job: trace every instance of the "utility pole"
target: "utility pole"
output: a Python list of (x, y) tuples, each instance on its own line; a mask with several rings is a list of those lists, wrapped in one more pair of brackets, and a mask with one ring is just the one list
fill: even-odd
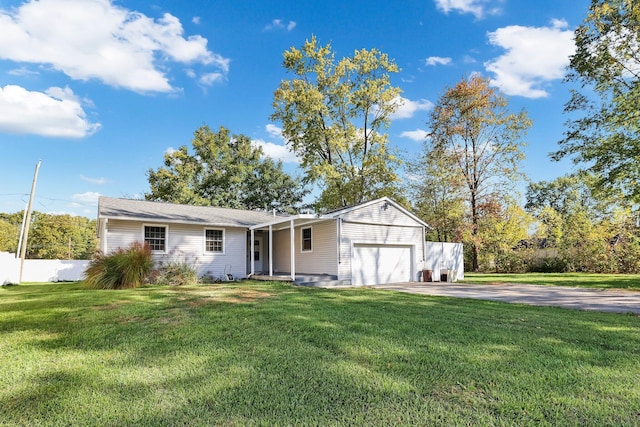
[(29, 200), (27, 208), (26, 218), (23, 225), (23, 237), (21, 238), (22, 242), (20, 258), (20, 272), (19, 283), (22, 283), (24, 261), (26, 257), (26, 251), (31, 218), (32, 206), (35, 193), (36, 186), (38, 173), (41, 162), (41, 160), (39, 160), (36, 166)]

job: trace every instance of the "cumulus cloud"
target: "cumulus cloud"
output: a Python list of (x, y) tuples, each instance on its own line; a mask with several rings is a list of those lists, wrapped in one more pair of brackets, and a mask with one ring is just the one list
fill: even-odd
[(505, 49), (506, 53), (484, 64), (487, 71), (494, 74), (491, 84), (500, 88), (505, 94), (522, 96), (528, 98), (539, 98), (549, 96), (544, 86), (549, 82), (563, 78), (571, 55), (575, 52), (575, 46), (573, 38), (573, 31), (567, 29), (567, 21), (555, 20), (547, 27), (506, 26), (488, 34), (489, 42), (493, 45)]
[(288, 23), (280, 19), (274, 19), (271, 23), (265, 26), (264, 30), (266, 31), (277, 30), (281, 30), (292, 31), (296, 26), (297, 25), (295, 21), (289, 21)]
[(0, 11), (0, 58), (23, 63), (45, 64), (77, 80), (99, 80), (108, 85), (138, 92), (169, 92), (174, 90), (166, 74), (171, 63), (196, 64), (216, 68), (219, 72), (228, 73), (229, 60), (207, 49), (207, 40), (199, 35), (184, 37), (182, 24), (175, 16), (165, 13), (159, 20), (115, 5), (109, 0), (41, 0), (28, 2), (10, 11)]
[(18, 134), (31, 134), (52, 137), (81, 138), (92, 134), (99, 130), (101, 125), (97, 123), (91, 123), (88, 119), (80, 101), (69, 88), (52, 87), (44, 92), (29, 91), (19, 86), (13, 85), (8, 85), (0, 88), (0, 131)]
[(491, 3), (497, 3), (496, 1), (488, 0), (434, 0), (437, 8), (447, 14), (452, 11), (456, 11), (460, 13), (468, 13), (474, 15), (475, 18), (480, 19), (487, 15), (496, 15), (502, 12), (501, 8), (497, 6), (491, 7)]
[(272, 142), (268, 142), (261, 139), (252, 140), (252, 144), (256, 147), (262, 148), (264, 155), (271, 158), (276, 161), (279, 160), (285, 163), (299, 163), (299, 162), (294, 153), (289, 150), (286, 146), (278, 144)]
[(405, 131), (400, 134), (400, 137), (407, 138), (417, 142), (420, 142), (426, 140), (428, 135), (428, 132), (424, 130), (420, 129), (417, 129), (413, 131)]
[(399, 97), (394, 100), (395, 103), (399, 104), (398, 108), (391, 117), (393, 119), (405, 119), (413, 117), (417, 111), (427, 111), (433, 108), (434, 104), (430, 101), (425, 99), (414, 101), (401, 97)]
[(96, 192), (87, 192), (79, 194), (75, 194), (71, 197), (74, 201), (76, 206), (79, 205), (88, 205), (97, 206), (99, 197), (100, 197), (100, 193)]
[(266, 124), (265, 129), (272, 137), (283, 138), (282, 133), (282, 129), (279, 127), (275, 125), (271, 124)]
[(199, 80), (200, 83), (206, 86), (211, 86), (215, 83), (220, 81), (224, 79), (224, 75), (221, 73), (208, 73), (203, 75), (202, 75)]
[(451, 63), (452, 59), (449, 57), (445, 57), (431, 56), (425, 60), (425, 64), (428, 66), (445, 65), (447, 65)]

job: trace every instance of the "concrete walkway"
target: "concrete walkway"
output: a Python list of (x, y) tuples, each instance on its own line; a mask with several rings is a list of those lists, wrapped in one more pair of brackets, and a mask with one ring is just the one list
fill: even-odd
[(607, 290), (567, 287), (533, 285), (509, 284), (489, 285), (435, 282), (431, 283), (417, 282), (375, 285), (374, 288), (429, 295), (479, 299), (486, 300), (544, 306), (554, 306), (575, 309), (611, 312), (640, 314), (640, 292), (621, 290)]

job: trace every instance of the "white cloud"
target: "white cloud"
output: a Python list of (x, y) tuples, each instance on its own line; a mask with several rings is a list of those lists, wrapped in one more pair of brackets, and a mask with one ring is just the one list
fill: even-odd
[(443, 57), (431, 56), (425, 60), (425, 64), (428, 66), (445, 65), (447, 65), (451, 63), (452, 59), (449, 57)]
[(282, 133), (282, 129), (275, 125), (271, 124), (267, 124), (264, 129), (273, 137), (279, 138), (283, 138)]
[(252, 140), (252, 144), (256, 147), (261, 147), (265, 156), (273, 159), (274, 160), (279, 160), (285, 163), (299, 163), (299, 162), (294, 153), (290, 151), (286, 146), (270, 142), (265, 141), (261, 139)]
[(393, 119), (405, 119), (413, 117), (417, 111), (427, 111), (433, 108), (434, 104), (430, 101), (425, 99), (414, 101), (402, 97), (398, 97), (393, 101), (399, 104), (398, 108), (391, 117)]
[(477, 62), (477, 61), (473, 56), (469, 55), (465, 55), (463, 59), (463, 62), (466, 64), (472, 64)]
[(24, 77), (35, 77), (39, 75), (39, 73), (35, 71), (30, 70), (25, 67), (21, 67), (19, 68), (8, 71), (8, 74), (13, 76)]
[(427, 131), (421, 129), (417, 129), (413, 131), (405, 131), (400, 134), (400, 137), (407, 138), (417, 142), (420, 142), (426, 140), (428, 133)]
[(192, 19), (192, 23), (197, 24), (195, 25), (199, 25), (201, 21), (201, 18), (198, 16), (194, 16)]
[(77, 204), (97, 206), (99, 197), (100, 197), (100, 193), (96, 192), (86, 192), (79, 194), (75, 194), (71, 197)]
[(280, 19), (274, 19), (271, 23), (265, 26), (264, 29), (265, 31), (278, 30), (282, 30), (291, 31), (296, 27), (297, 23), (294, 21), (289, 21), (288, 23)]
[(76, 80), (98, 79), (108, 85), (138, 92), (169, 92), (174, 90), (167, 75), (170, 62), (189, 64), (196, 63), (216, 68), (224, 73), (228, 72), (229, 60), (207, 49), (207, 40), (199, 35), (184, 37), (182, 25), (177, 18), (167, 13), (157, 20), (112, 4), (111, 0), (40, 0), (25, 3), (10, 12), (0, 10), (0, 58), (23, 63), (46, 64)]
[(215, 83), (220, 81), (224, 79), (224, 75), (221, 73), (208, 73), (203, 75), (202, 75), (199, 80), (200, 83), (207, 86), (211, 86)]
[(560, 20), (554, 20), (548, 27), (534, 27), (512, 26), (500, 28), (493, 32), (487, 33), (491, 44), (505, 49), (506, 53), (484, 64), (487, 71), (494, 74), (491, 84), (498, 87), (507, 95), (517, 95), (529, 98), (539, 98), (549, 96), (544, 86), (549, 82), (563, 78), (571, 55), (575, 52), (575, 46), (573, 38), (574, 32), (567, 29), (567, 22)]
[(99, 130), (101, 126), (99, 123), (90, 123), (79, 100), (69, 88), (52, 87), (44, 92), (29, 91), (19, 86), (9, 85), (0, 88), (0, 131), (19, 134), (32, 134), (51, 137), (81, 138), (92, 134)]
[[(496, 15), (502, 12), (501, 8), (497, 6), (493, 7), (487, 7), (493, 1), (489, 0), (434, 0), (437, 8), (447, 14), (452, 11), (456, 11), (460, 13), (469, 13), (475, 16), (475, 18), (480, 19), (487, 15)], [(501, 1), (494, 0), (493, 3), (497, 3)]]
[(105, 184), (107, 182), (105, 178), (104, 177), (94, 178), (87, 177), (83, 175), (80, 175), (81, 180), (94, 184), (101, 185)]

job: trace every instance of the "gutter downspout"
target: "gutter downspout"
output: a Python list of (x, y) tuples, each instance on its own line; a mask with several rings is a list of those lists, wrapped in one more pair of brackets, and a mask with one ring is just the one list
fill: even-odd
[(106, 254), (107, 248), (108, 248), (107, 233), (108, 218), (104, 218), (101, 222), (101, 227), (100, 244), (101, 250), (103, 254)]

